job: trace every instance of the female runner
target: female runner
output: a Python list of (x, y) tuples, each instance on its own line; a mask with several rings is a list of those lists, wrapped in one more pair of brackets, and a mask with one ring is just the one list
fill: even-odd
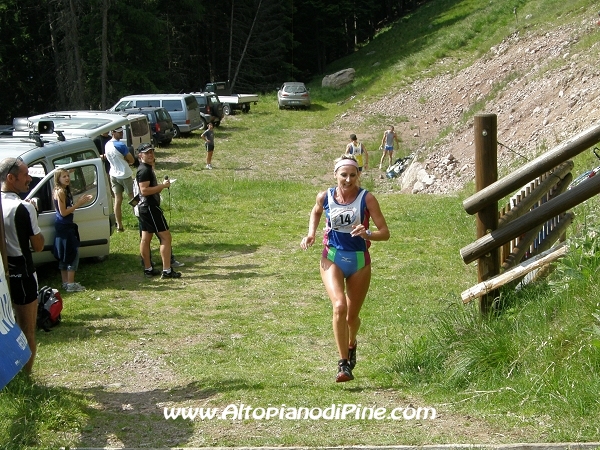
[[(370, 257), (368, 249), (372, 241), (384, 241), (389, 239), (390, 233), (378, 202), (372, 194), (359, 186), (360, 174), (358, 164), (353, 156), (345, 155), (335, 161), (334, 174), (338, 186), (318, 194), (310, 215), (308, 235), (301, 240), (301, 248), (305, 250), (314, 244), (316, 231), (324, 210), (326, 215), (326, 224), (323, 251), (320, 264), (321, 277), (333, 307), (333, 331), (339, 354), (338, 368), (336, 382), (345, 382), (354, 379), (352, 372), (356, 364), (357, 333), (360, 326), (360, 310), (368, 292), (371, 275)], [(368, 228), (370, 218), (378, 230), (373, 231)]]

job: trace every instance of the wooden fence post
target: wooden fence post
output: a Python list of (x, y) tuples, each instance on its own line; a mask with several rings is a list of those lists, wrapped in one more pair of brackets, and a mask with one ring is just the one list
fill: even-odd
[[(477, 192), (496, 182), (498, 178), (497, 159), (497, 116), (493, 114), (477, 114), (474, 119), (475, 145), (475, 186)], [(476, 217), (478, 239), (497, 229), (498, 223), (498, 201), (490, 203), (477, 212)], [(500, 273), (500, 251), (497, 247), (478, 259), (478, 282), (486, 281)], [(493, 291), (480, 297), (480, 311), (482, 315), (487, 315), (492, 305), (497, 291)]]

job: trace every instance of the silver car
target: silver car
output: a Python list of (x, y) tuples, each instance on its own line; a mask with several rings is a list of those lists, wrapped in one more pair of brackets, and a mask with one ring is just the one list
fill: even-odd
[(309, 91), (302, 82), (287, 82), (282, 85), (277, 94), (278, 100), (278, 105), (279, 109), (283, 109), (287, 107), (309, 109), (311, 105), (311, 100)]

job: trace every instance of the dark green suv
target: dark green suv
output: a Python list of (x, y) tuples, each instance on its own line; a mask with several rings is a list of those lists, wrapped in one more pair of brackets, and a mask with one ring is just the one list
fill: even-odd
[(199, 93), (199, 92), (190, 93), (195, 96), (200, 108), (200, 112), (205, 122), (205, 125), (212, 122), (217, 128), (219, 125), (224, 116), (224, 111), (223, 106), (217, 94), (208, 92)]

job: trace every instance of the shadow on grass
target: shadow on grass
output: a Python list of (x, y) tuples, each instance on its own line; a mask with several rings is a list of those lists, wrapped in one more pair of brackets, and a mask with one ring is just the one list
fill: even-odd
[[(186, 406), (196, 408), (221, 392), (248, 390), (258, 391), (261, 386), (250, 386), (242, 380), (220, 380), (217, 387), (205, 386), (198, 382), (176, 387), (136, 392), (119, 392), (120, 385), (100, 386), (79, 390), (56, 387), (48, 387), (34, 382), (20, 374), (0, 392), (0, 408), (3, 412), (2, 421), (7, 425), (0, 439), (0, 448), (36, 448), (42, 442), (55, 448), (63, 446), (112, 447), (118, 442), (126, 447), (138, 447), (150, 444), (157, 447), (172, 447), (189, 441), (195, 432), (194, 420), (180, 418), (166, 419), (164, 414), (177, 413), (177, 408)], [(74, 440), (75, 433), (57, 433), (56, 430), (62, 430), (65, 422), (77, 424), (78, 438)]]
[[(100, 446), (115, 445), (107, 439), (117, 440), (126, 447), (137, 447), (145, 443), (160, 447), (166, 446), (170, 447), (189, 441), (194, 432), (194, 421), (180, 418), (166, 420), (165, 415), (165, 408), (170, 413), (172, 408), (177, 408), (184, 404), (194, 408), (198, 405), (190, 405), (190, 401), (202, 401), (217, 395), (218, 391), (212, 388), (204, 388), (198, 383), (194, 382), (183, 386), (179, 386), (169, 389), (156, 389), (139, 392), (118, 392), (109, 387), (97, 387), (83, 390), (83, 394), (87, 397), (91, 397), (97, 406), (86, 426), (83, 430), (78, 444), (82, 446)], [(119, 389), (118, 385), (113, 389)]]

